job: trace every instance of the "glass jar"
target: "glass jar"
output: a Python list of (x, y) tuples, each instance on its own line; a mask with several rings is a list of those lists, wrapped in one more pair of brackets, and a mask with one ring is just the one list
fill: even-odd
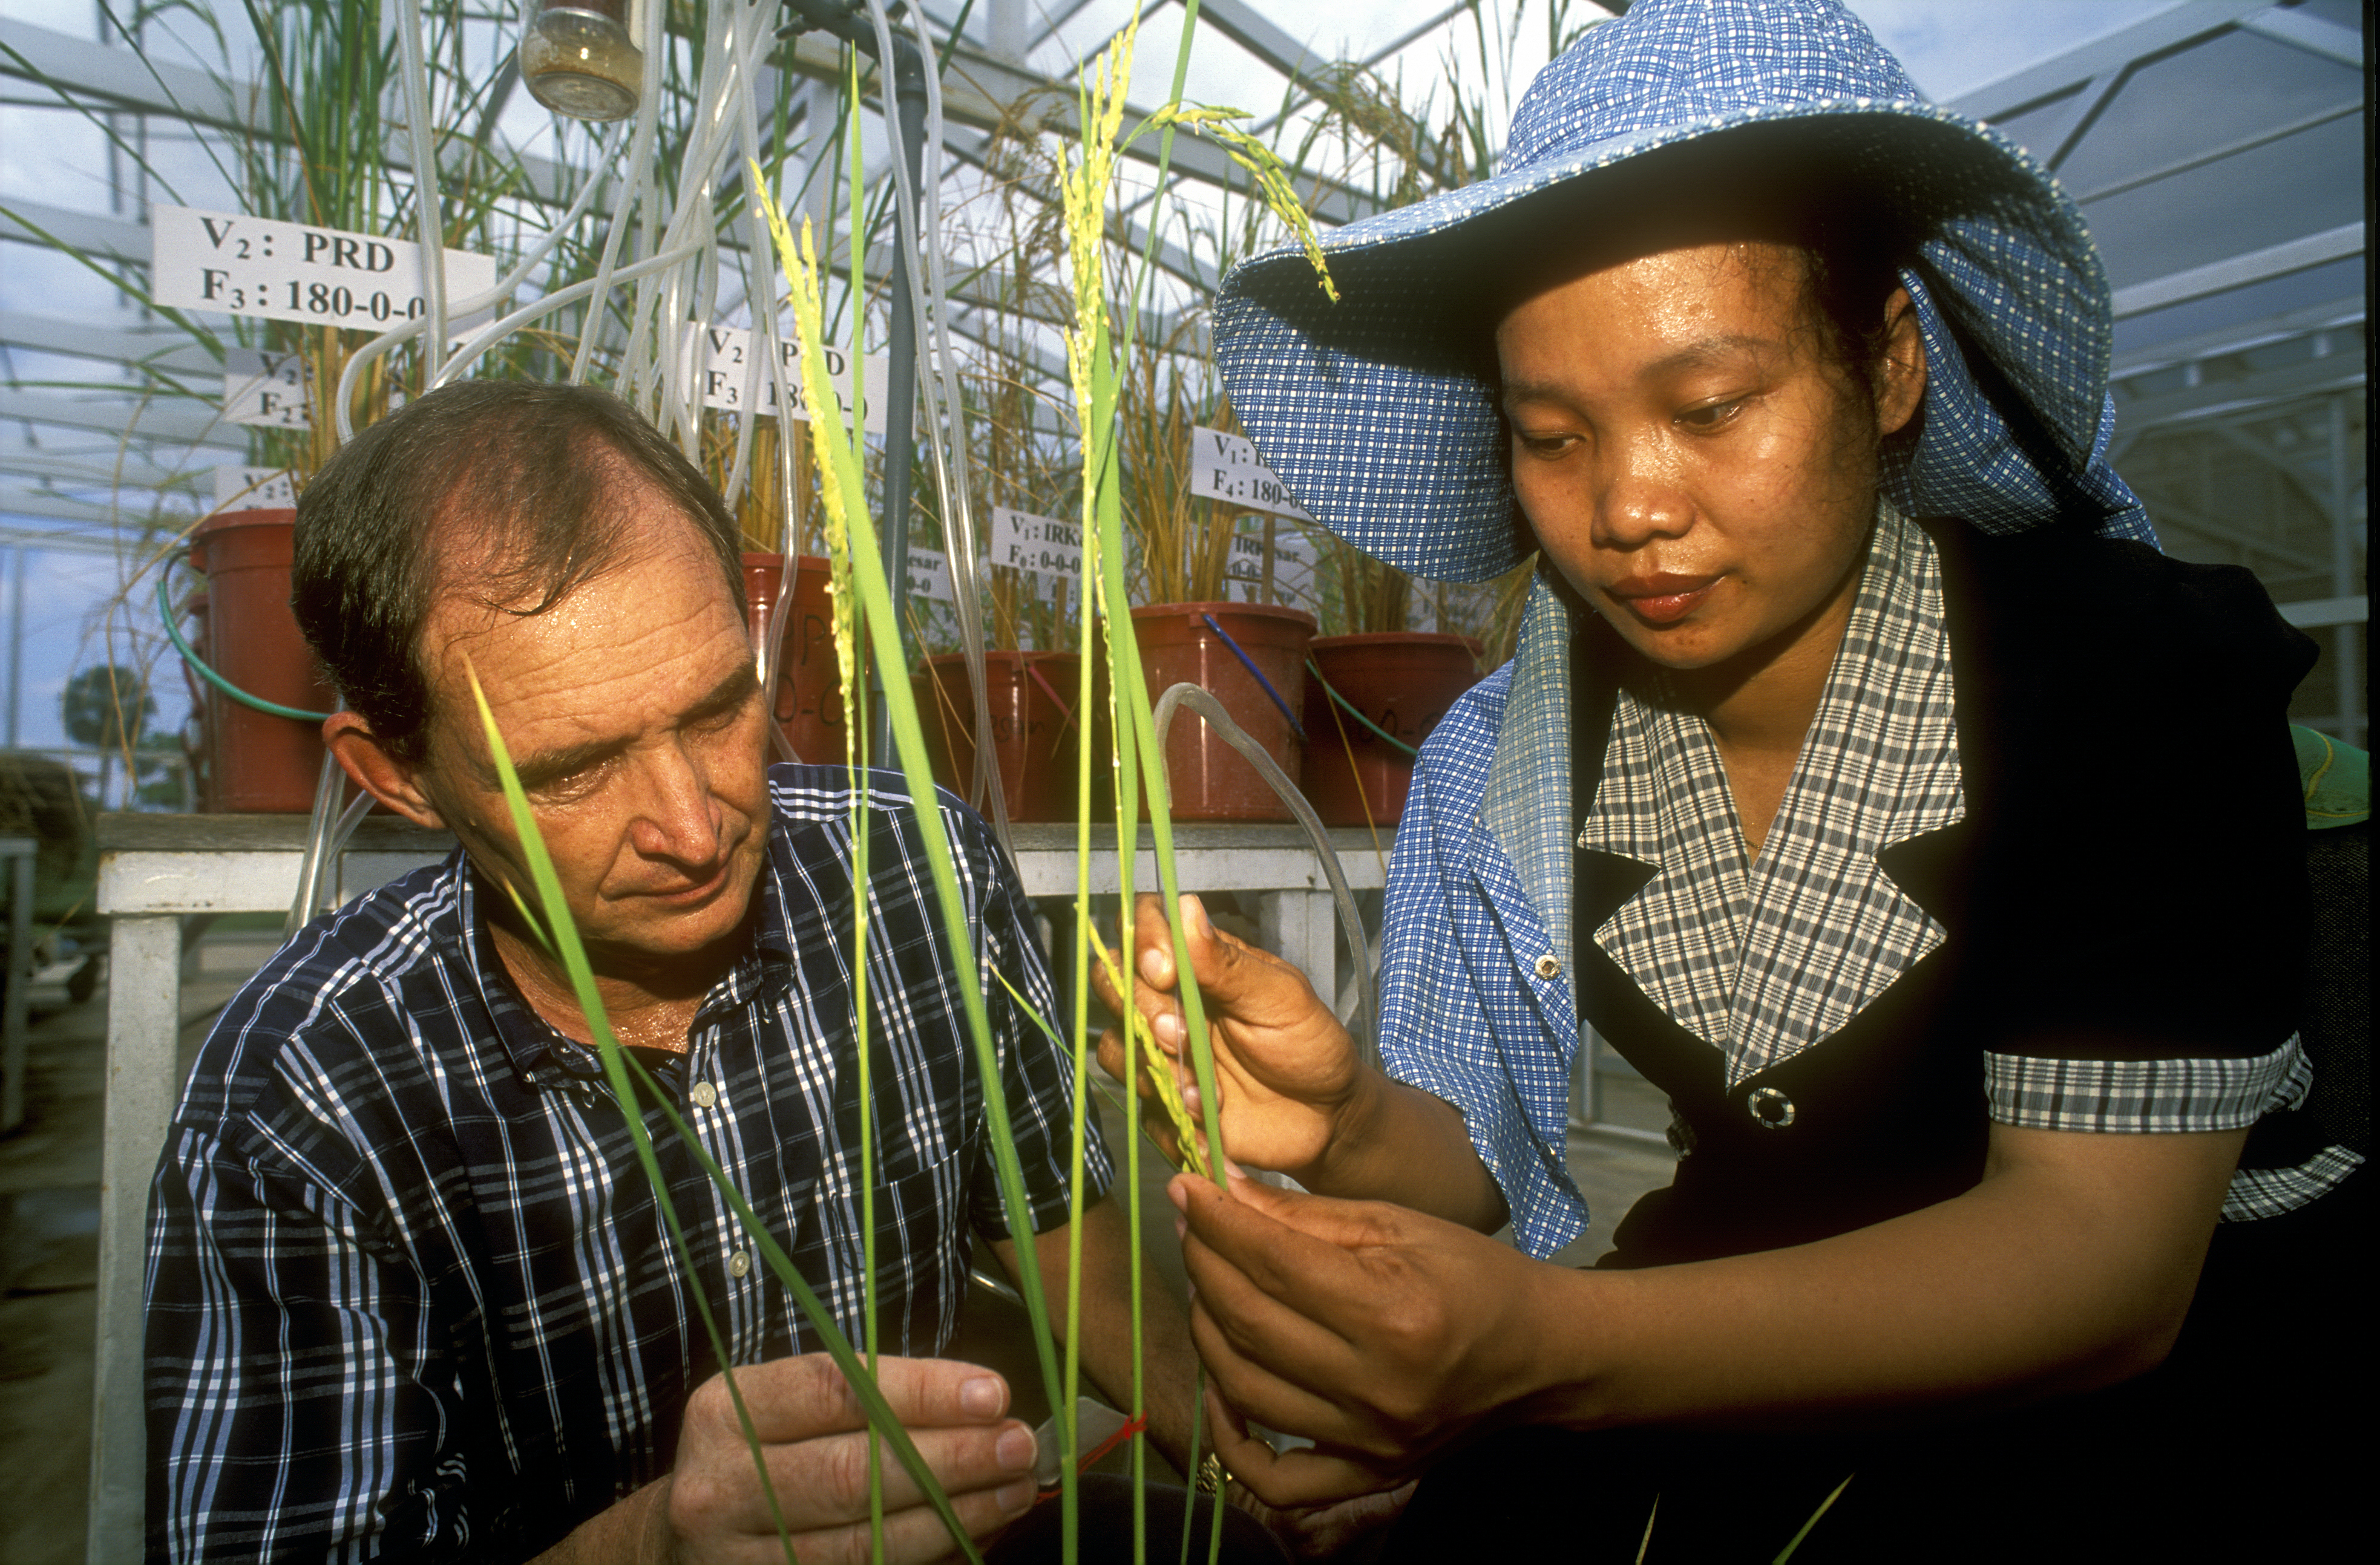
[(520, 77), (537, 101), (557, 113), (590, 122), (624, 119), (636, 112), (640, 97), (644, 60), (627, 28), (630, 0), (525, 0), (525, 25), (518, 55)]

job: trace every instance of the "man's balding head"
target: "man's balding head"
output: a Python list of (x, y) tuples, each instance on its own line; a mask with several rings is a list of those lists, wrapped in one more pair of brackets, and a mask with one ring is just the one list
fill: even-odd
[(606, 393), (583, 386), (492, 380), (458, 382), (428, 394), (358, 434), (307, 486), (298, 506), (292, 600), (300, 628), (347, 702), (394, 756), (419, 759), (433, 708), (433, 687), (421, 639), (434, 604), (452, 594), (514, 613), (542, 614), (591, 577), (621, 564), (637, 542), (630, 495), (655, 493), (681, 515), (714, 556), (741, 613), (740, 531), (707, 479), (627, 404)]

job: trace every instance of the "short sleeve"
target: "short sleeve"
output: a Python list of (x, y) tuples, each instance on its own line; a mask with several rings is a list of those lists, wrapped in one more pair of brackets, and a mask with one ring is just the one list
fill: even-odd
[[(2132, 1132), (2239, 1129), (2302, 1095), (2303, 1054), (2294, 1035), (2309, 922), (2301, 804), (2286, 708), (2312, 652), (2244, 570), (2175, 563), (2140, 546), (2099, 542), (2082, 566), (2099, 613), (2003, 620), (2003, 680), (1989, 695), (2002, 715), (1983, 734), (1997, 830), (1977, 867), (1976, 959), (1987, 964), (1985, 1079), (1993, 1119), (2028, 1128)], [(1962, 748), (1968, 747), (1966, 679), (1962, 669)]]

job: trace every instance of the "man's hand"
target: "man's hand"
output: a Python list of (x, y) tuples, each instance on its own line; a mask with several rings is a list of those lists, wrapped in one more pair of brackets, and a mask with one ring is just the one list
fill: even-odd
[[(1194, 1290), (1191, 1330), (1210, 1378), (1209, 1423), (1225, 1468), (1270, 1507), (1311, 1507), (1379, 1490), (1481, 1419), (1530, 1391), (1540, 1341), (1525, 1305), (1547, 1269), (1475, 1231), (1389, 1204), (1332, 1201), (1234, 1178), (1229, 1192), (1182, 1175), (1168, 1189), (1187, 1220), (1184, 1256)], [(1279, 1453), (1246, 1431), (1245, 1420), (1314, 1438), (1320, 1449)]]
[[(768, 1460), (770, 1479), (798, 1559), (815, 1565), (869, 1557), (867, 1416), (832, 1358), (820, 1353), (737, 1370), (736, 1379)], [(880, 1359), (878, 1384), (972, 1535), (980, 1536), (1029, 1510), (1038, 1489), (1031, 1474), (1037, 1443), (1025, 1424), (1003, 1419), (1009, 1390), (1001, 1377), (979, 1366), (948, 1361)], [(690, 1397), (665, 1511), (679, 1562), (783, 1559), (776, 1528), (722, 1377), (713, 1377)], [(945, 1524), (888, 1449), (881, 1455), (888, 1559), (933, 1560), (955, 1550)]]
[[(589, 1522), (541, 1559), (547, 1565), (580, 1560), (646, 1565), (783, 1561), (778, 1530), (722, 1377), (713, 1377), (689, 1398), (673, 1474)], [(867, 1416), (832, 1358), (819, 1353), (737, 1369), (735, 1376), (767, 1461), (770, 1481), (797, 1558), (808, 1565), (869, 1559)], [(880, 1359), (877, 1383), (972, 1536), (981, 1537), (1026, 1511), (1035, 1498), (1035, 1438), (1022, 1422), (1004, 1418), (1009, 1390), (1000, 1377), (978, 1365), (941, 1360)], [(880, 1444), (887, 1561), (933, 1561), (956, 1553), (949, 1531), (893, 1454)]]
[[(1223, 1106), (1221, 1124), (1226, 1155), (1239, 1163), (1301, 1175), (1329, 1151), (1345, 1112), (1369, 1083), (1358, 1049), (1301, 972), (1289, 964), (1213, 928), (1196, 896), (1181, 898), (1186, 946), (1208, 1022)], [(1195, 1075), (1183, 1057), (1187, 1037), (1177, 994), (1179, 984), (1172, 940), (1160, 897), (1138, 897), (1131, 956), (1135, 964), (1133, 1000), (1164, 1052), (1177, 1064), (1186, 1103), (1195, 1116), (1201, 1108)], [(1145, 1068), (1136, 1069), (1148, 1132), (1177, 1163), (1181, 1158), (1172, 1124), (1159, 1109)], [(1102, 1034), (1099, 1049), (1101, 1065), (1119, 1081), (1124, 1077), (1126, 1037), (1120, 1027)], [(1103, 1001), (1120, 1013), (1123, 1002), (1104, 970), (1095, 967)]]

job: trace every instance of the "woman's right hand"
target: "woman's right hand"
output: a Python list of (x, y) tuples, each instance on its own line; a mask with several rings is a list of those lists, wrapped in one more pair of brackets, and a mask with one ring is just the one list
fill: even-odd
[[(1199, 989), (1213, 1047), (1226, 1155), (1239, 1164), (1285, 1172), (1305, 1182), (1376, 1081), (1352, 1038), (1298, 968), (1214, 928), (1195, 894), (1181, 898), (1185, 947)], [(1132, 951), (1135, 971), (1132, 1000), (1176, 1071), (1194, 1119), (1201, 1108), (1194, 1071), (1183, 1054), (1186, 1041), (1172, 933), (1157, 895), (1137, 898)], [(1149, 1134), (1179, 1162), (1174, 1130), (1143, 1069), (1135, 1074)], [(1118, 1081), (1124, 1077), (1126, 1037), (1121, 1026), (1103, 1033), (1099, 1047), (1099, 1062)], [(1101, 998), (1120, 1015), (1123, 1004), (1100, 964), (1094, 964)]]

